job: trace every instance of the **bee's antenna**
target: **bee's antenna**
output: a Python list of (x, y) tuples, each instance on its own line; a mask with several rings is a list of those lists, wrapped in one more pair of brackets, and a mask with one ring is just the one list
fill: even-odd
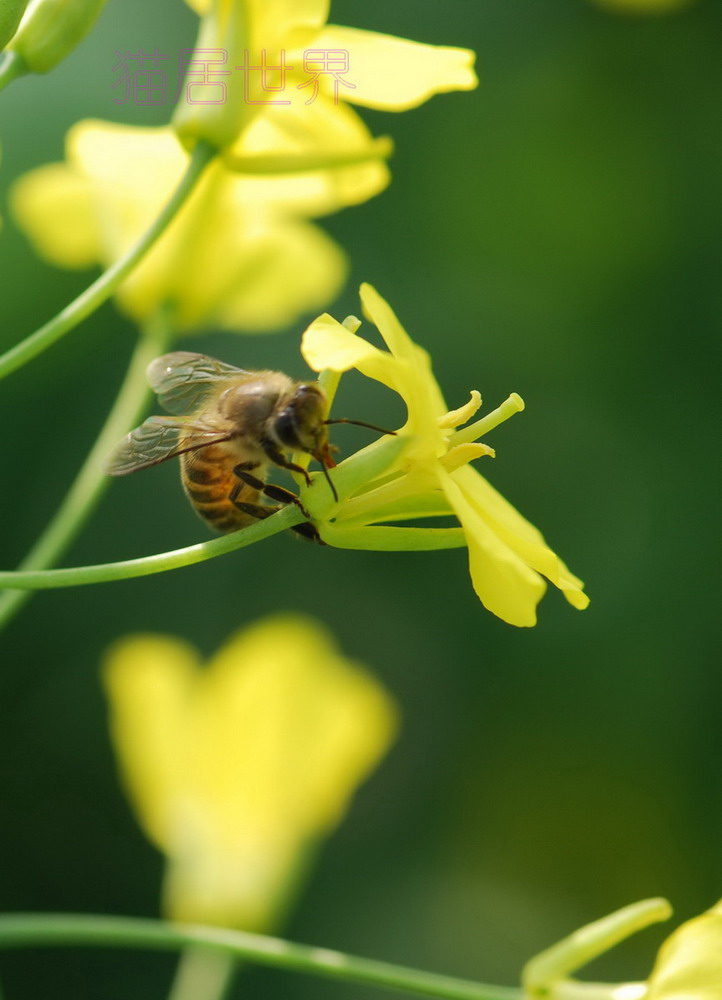
[(373, 430), (386, 435), (396, 436), (396, 432), (369, 423), (345, 418), (339, 418), (337, 419), (326, 419), (323, 423), (327, 425), (334, 424), (349, 424), (362, 427)]
[(322, 467), (324, 475), (328, 483), (334, 497), (334, 499), (337, 503), (339, 500), (338, 494), (327, 467), (323, 462)]
[(320, 463), (324, 475), (329, 485), (335, 501), (338, 502), (339, 498), (337, 491), (329, 473), (327, 464), (325, 457), (331, 458), (329, 456), (325, 456), (319, 451), (313, 454), (313, 457)]
[(334, 467), (335, 463), (330, 453), (328, 442), (324, 440), (322, 444), (319, 438), (325, 438), (325, 434), (320, 434), (320, 427), (316, 434), (316, 450), (311, 452), (312, 457), (316, 459), (322, 467), (323, 473), (329, 485), (335, 501), (339, 502), (339, 496), (328, 471), (330, 467)]

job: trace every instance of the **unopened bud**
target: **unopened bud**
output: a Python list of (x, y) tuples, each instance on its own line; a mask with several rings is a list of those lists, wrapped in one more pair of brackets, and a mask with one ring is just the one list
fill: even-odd
[[(184, 87), (173, 116), (172, 122), (180, 140), (187, 148), (192, 148), (198, 140), (207, 142), (219, 150), (231, 146), (257, 109), (249, 106), (245, 98), (242, 75), (233, 71), (244, 62), (244, 54), (249, 45), (246, 5), (238, 0), (211, 0), (208, 11), (202, 18), (195, 50), (191, 57)], [(201, 74), (197, 64), (208, 64), (208, 71)], [(209, 82), (198, 81), (199, 75), (205, 77)]]
[(28, 3), (28, 0), (0, 0), (0, 49), (4, 49), (14, 36), (23, 14)]
[(31, 0), (10, 48), (21, 56), (28, 71), (38, 73), (48, 72), (64, 59), (91, 30), (106, 0)]

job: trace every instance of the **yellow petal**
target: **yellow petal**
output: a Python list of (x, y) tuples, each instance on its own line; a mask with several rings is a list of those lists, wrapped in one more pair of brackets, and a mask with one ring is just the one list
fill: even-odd
[(544, 594), (546, 587), (542, 578), (527, 565), (489, 526), (467, 499), (464, 493), (450, 476), (442, 474), (440, 480), (449, 501), (465, 532), (469, 554), (469, 565), (473, 586), (483, 605), (495, 615), (510, 624), (522, 627), (530, 627), (536, 624), (536, 607)]
[(377, 327), (389, 349), (397, 358), (409, 360), (414, 359), (414, 350), (416, 346), (399, 321), (396, 315), (388, 303), (376, 290), (373, 286), (367, 283), (363, 283), (360, 287), (360, 297), (364, 314)]
[[(319, 33), (313, 41), (313, 48), (321, 50), (340, 50), (348, 52), (348, 72), (340, 77), (355, 89), (338, 84), (338, 94), (342, 100), (382, 110), (402, 111), (418, 106), (435, 94), (458, 90), (469, 90), (477, 86), (478, 80), (473, 69), (475, 54), (467, 49), (428, 45), (380, 33), (333, 25), (329, 25)], [(332, 76), (323, 76), (322, 81), (328, 92), (334, 83)]]
[(188, 737), (188, 707), (197, 677), (197, 655), (193, 649), (181, 641), (159, 636), (137, 636), (118, 642), (111, 649), (104, 664), (104, 681), (110, 705), (111, 731), (123, 780), (141, 823), (149, 837), (162, 849), (167, 849), (175, 830), (177, 809), (186, 783), (185, 754)]
[(327, 369), (338, 372), (344, 372), (355, 367), (364, 374), (396, 390), (400, 380), (400, 369), (396, 359), (375, 347), (362, 338), (352, 333), (328, 314), (324, 314), (312, 323), (302, 335), (301, 352), (309, 367), (318, 372)]
[(77, 172), (92, 185), (97, 215), (97, 223), (101, 236), (101, 254), (103, 263), (111, 263), (127, 249), (154, 220), (185, 170), (188, 158), (170, 128), (142, 128), (92, 120), (78, 122), (69, 131), (66, 138), (67, 158)]
[(712, 909), (680, 926), (662, 945), (653, 971), (648, 981), (647, 1000), (722, 1000), (722, 902)]
[(275, 52), (281, 48), (292, 50), (314, 42), (318, 32), (327, 21), (331, 0), (245, 0), (254, 46), (259, 50), (265, 48), (269, 53)]
[(100, 256), (100, 235), (98, 229), (92, 186), (70, 167), (63, 164), (50, 164), (31, 171), (17, 180), (10, 192), (10, 207), (17, 223), (25, 232), (39, 254), (53, 264), (68, 268), (87, 268), (97, 263)]
[(210, 316), (219, 326), (229, 329), (241, 329), (253, 332), (266, 332), (289, 326), (297, 322), (300, 316), (316, 311), (338, 295), (345, 281), (348, 268), (345, 252), (319, 228), (309, 223), (297, 222), (282, 223), (270, 220), (268, 225), (260, 230), (256, 238), (247, 242), (244, 255), (239, 261), (233, 286), (227, 286)]
[(474, 469), (466, 466), (454, 472), (454, 480), (462, 490), (467, 501), (498, 537), (529, 566), (544, 576), (562, 591), (569, 603), (580, 610), (588, 607), (589, 599), (583, 591), (583, 583), (571, 573), (559, 557), (549, 548), (540, 532), (532, 525)]
[(145, 828), (168, 857), (163, 906), (171, 919), (265, 930), (269, 926), (309, 847), (340, 820), (355, 790), (386, 750), (396, 728), (396, 711), (389, 697), (372, 677), (340, 655), (329, 635), (311, 620), (280, 615), (243, 632), (231, 640), (203, 670), (196, 669), (195, 654), (183, 644), (170, 639), (141, 637), (120, 643), (111, 651), (105, 673), (111, 703), (114, 741), (130, 792)]
[(408, 363), (409, 376), (398, 389), (406, 401), (411, 416), (410, 433), (418, 433), (422, 425), (427, 433), (432, 433), (432, 427), (438, 427), (438, 418), (447, 413), (448, 409), (432, 370), (430, 357), (426, 351), (413, 342), (388, 303), (370, 284), (363, 283), (359, 289), (364, 314), (372, 321), (379, 331), (395, 359)]
[(278, 616), (242, 633), (219, 653), (208, 669), (214, 687), (208, 691), (214, 705), (214, 741), (236, 745), (238, 753), (224, 768), (239, 769), (235, 786), (243, 785), (241, 793), (246, 814), (263, 827), (273, 828), (281, 821), (303, 836), (324, 831), (339, 820), (354, 789), (386, 749), (396, 727), (395, 710), (380, 686), (364, 671), (341, 657), (326, 630), (304, 618)]
[(369, 161), (348, 166), (269, 176), (244, 176), (251, 199), (266, 201), (280, 210), (309, 215), (328, 214), (346, 206), (360, 203), (376, 195), (388, 185), (390, 176), (379, 147), (358, 115), (351, 109), (319, 96), (311, 105), (296, 107), (268, 107), (245, 131), (240, 142), (233, 147), (229, 155), (241, 165), (244, 157), (275, 155), (279, 159), (307, 154), (319, 155), (355, 154)]

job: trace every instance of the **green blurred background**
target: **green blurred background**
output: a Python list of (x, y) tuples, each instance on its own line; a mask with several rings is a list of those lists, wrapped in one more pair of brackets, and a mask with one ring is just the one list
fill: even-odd
[[(0, 908), (156, 915), (162, 860), (143, 838), (120, 791), (107, 735), (97, 668), (105, 648), (116, 636), (143, 629), (181, 634), (209, 653), (240, 625), (279, 608), (312, 612), (333, 628), (346, 652), (371, 666), (403, 705), (404, 729), (391, 755), (358, 795), (345, 823), (329, 842), (286, 932), (296, 939), (453, 974), (513, 984), (524, 959), (581, 923), (641, 897), (666, 894), (684, 919), (722, 896), (720, 780), (719, 573), (712, 532), (718, 521), (719, 446), (713, 438), (719, 380), (722, 41), (722, 5), (701, 0), (681, 14), (646, 18), (609, 14), (586, 0), (333, 1), (332, 21), (477, 49), (482, 86), (474, 93), (445, 95), (405, 115), (363, 114), (375, 133), (395, 136), (394, 183), (380, 198), (324, 222), (353, 257), (352, 279), (333, 313), (358, 312), (356, 285), (368, 279), (389, 299), (416, 339), (430, 349), (450, 406), (478, 387), (491, 407), (515, 389), (528, 409), (493, 435), (498, 457), (487, 473), (587, 583), (593, 605), (581, 614), (550, 592), (535, 630), (513, 630), (482, 610), (470, 588), (464, 551), (424, 555), (332, 552), (281, 536), (211, 563), (143, 580), (38, 595), (0, 638)], [(130, 325), (110, 305), (2, 386), (1, 568), (14, 567), (58, 503), (112, 401), (134, 341)], [(2, 192), (22, 170), (61, 157), (64, 131), (83, 116), (160, 125), (169, 111), (113, 104), (114, 50), (177, 52), (194, 41), (195, 18), (180, 0), (110, 0), (94, 34), (50, 77), (16, 81), (1, 97)], [(207, 537), (177, 486), (177, 469), (162, 467), (114, 486), (65, 564), (76, 565), (162, 552)], [(0, 974), (8, 999), (163, 997), (174, 964), (170, 957), (61, 951), (0, 956)], [(55, 272), (36, 259), (3, 211), (1, 345), (15, 343), (62, 307), (92, 276)], [(274, 337), (198, 336), (184, 345), (247, 367), (276, 367), (301, 376), (298, 328)], [(236, 994), (265, 998), (373, 997), (376, 990), (251, 970)], [(589, 969), (596, 978), (644, 977), (664, 930), (652, 930)], [(397, 401), (353, 375), (345, 381), (338, 411), (383, 423), (400, 417)], [(342, 427), (335, 438), (347, 452), (368, 436)]]

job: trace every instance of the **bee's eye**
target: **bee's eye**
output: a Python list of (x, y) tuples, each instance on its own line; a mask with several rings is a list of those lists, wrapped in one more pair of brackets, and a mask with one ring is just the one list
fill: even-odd
[(298, 448), (300, 444), (298, 437), (294, 413), (290, 407), (280, 413), (276, 418), (274, 428), (276, 434), (281, 442), (289, 447)]

